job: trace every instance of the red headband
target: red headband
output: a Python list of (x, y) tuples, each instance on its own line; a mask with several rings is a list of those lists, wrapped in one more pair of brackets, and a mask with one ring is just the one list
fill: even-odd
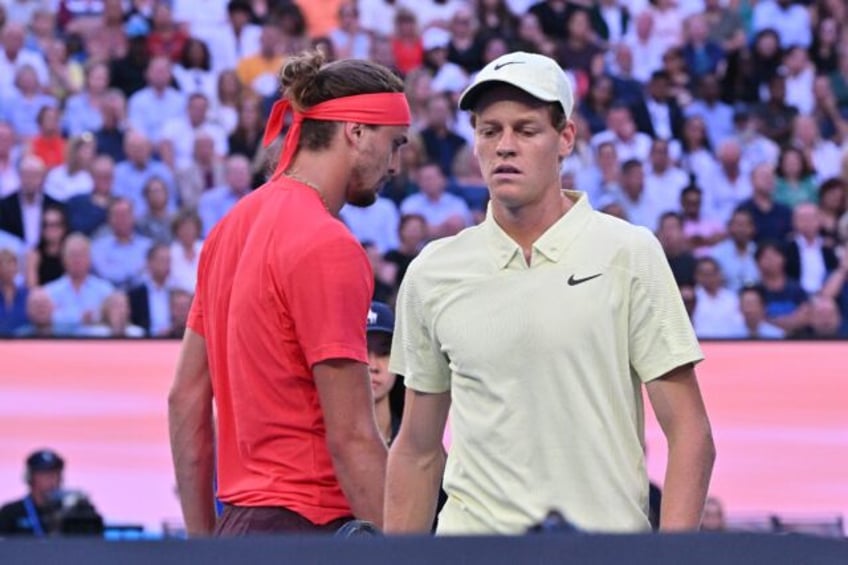
[(295, 111), (287, 99), (276, 100), (271, 110), (263, 140), (264, 146), (270, 144), (282, 131), (286, 113), (291, 111), (294, 118), (285, 138), (284, 146), (275, 172), (274, 177), (286, 170), (298, 147), (302, 122), (306, 119), (362, 123), (372, 125), (384, 125), (407, 126), (411, 124), (411, 113), (404, 93), (391, 93), (385, 92), (341, 97), (317, 104), (302, 112)]

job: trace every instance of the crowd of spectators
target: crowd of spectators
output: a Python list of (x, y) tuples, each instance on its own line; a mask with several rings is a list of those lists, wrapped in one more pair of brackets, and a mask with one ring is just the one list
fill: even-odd
[(204, 236), (243, 195), (264, 182), (276, 145), (261, 147), (265, 118), (278, 92), (277, 74), (287, 56), (307, 48), (321, 48), (328, 58), (364, 57), (386, 64), (404, 78), (414, 121), (401, 172), (387, 184), (377, 204), (365, 209), (345, 207), (340, 216), (365, 247), (375, 270), (375, 299), (391, 303), (408, 265), (428, 240), (452, 235), (480, 221), (486, 213), (487, 191), (473, 152), (473, 131), (468, 115), (455, 109), (458, 95), (485, 63), (510, 50), (539, 51), (557, 60), (573, 82), (577, 95), (575, 152), (562, 165), (562, 187), (584, 191), (595, 208), (654, 231), (665, 250), (699, 338), (848, 337), (848, 5), (840, 0), (301, 0), (0, 0), (0, 336), (180, 336), (194, 290), (197, 262)]

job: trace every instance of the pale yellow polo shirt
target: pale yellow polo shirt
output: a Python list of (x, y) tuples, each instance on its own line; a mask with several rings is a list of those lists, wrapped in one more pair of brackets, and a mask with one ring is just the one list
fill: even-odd
[(632, 532), (648, 530), (648, 480), (644, 463), (641, 383), (656, 379), (676, 367), (701, 360), (702, 355), (663, 251), (652, 232), (593, 210), (582, 192), (565, 192), (576, 204), (534, 244), (529, 268), (518, 245), (503, 232), (489, 213), (485, 223), (428, 245), (410, 266), (399, 293), (390, 371), (405, 376), (406, 387), (425, 392), (451, 392), (452, 443), (443, 483), (449, 498), (440, 515), (438, 534), (522, 533), (555, 508), (579, 527), (592, 531)]

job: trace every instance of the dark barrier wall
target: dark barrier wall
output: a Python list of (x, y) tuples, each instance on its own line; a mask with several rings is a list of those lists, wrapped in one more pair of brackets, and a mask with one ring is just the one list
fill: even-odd
[(278, 564), (414, 565), (418, 564), (507, 565), (547, 564), (638, 565), (848, 565), (848, 541), (793, 535), (730, 534), (613, 536), (549, 535), (508, 538), (379, 538), (375, 539), (297, 538), (271, 538), (146, 542), (106, 542), (97, 540), (12, 541), (0, 542), (0, 563), (17, 565), (38, 564), (86, 565), (112, 563), (124, 565), (243, 564), (273, 563)]

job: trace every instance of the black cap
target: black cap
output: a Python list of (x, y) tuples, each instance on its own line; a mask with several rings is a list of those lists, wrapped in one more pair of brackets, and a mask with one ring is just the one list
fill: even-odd
[(394, 315), (390, 307), (384, 303), (375, 301), (371, 303), (368, 315), (366, 328), (367, 332), (382, 332), (392, 334), (394, 327)]
[(29, 472), (50, 471), (62, 471), (64, 467), (64, 461), (56, 452), (49, 449), (44, 449), (33, 452), (26, 460), (26, 467)]

